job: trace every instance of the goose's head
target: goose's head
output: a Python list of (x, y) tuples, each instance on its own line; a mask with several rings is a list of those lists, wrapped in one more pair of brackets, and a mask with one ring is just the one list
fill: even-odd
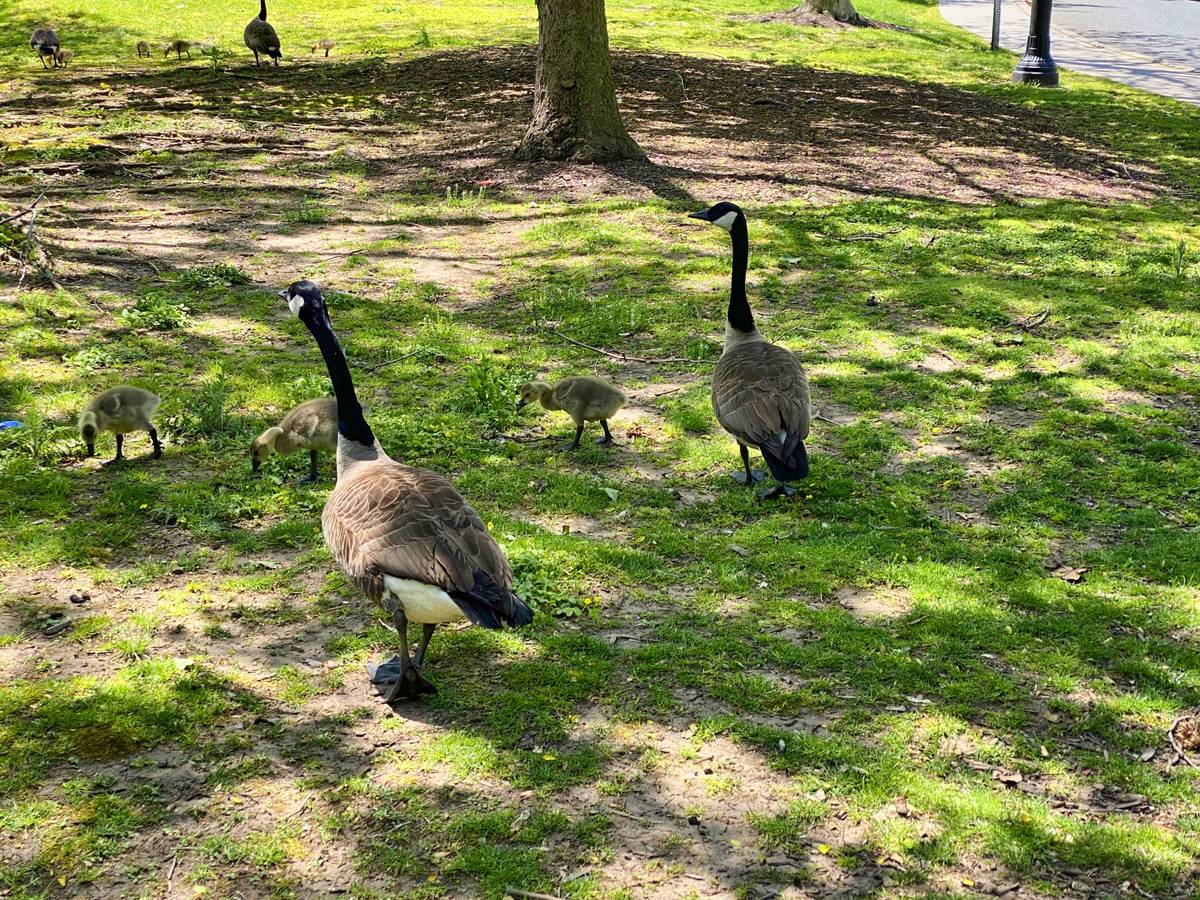
[(82, 439), (84, 440), (87, 450), (87, 456), (91, 457), (95, 455), (95, 442), (98, 432), (98, 422), (95, 413), (90, 411), (86, 411), (81, 414), (79, 421), (79, 427)]
[(292, 283), (287, 289), (278, 292), (287, 302), (291, 312), (307, 324), (326, 314), (326, 307), (324, 299), (318, 287), (310, 281), (303, 280)]
[(739, 217), (744, 218), (743, 212), (739, 206), (730, 202), (722, 201), (708, 208), (687, 215), (688, 217), (712, 223), (722, 228), (728, 232), (732, 230), (734, 224)]
[(549, 385), (543, 382), (538, 381), (534, 381), (523, 384), (518, 391), (518, 400), (516, 408), (520, 410), (530, 403), (537, 402), (550, 391)]

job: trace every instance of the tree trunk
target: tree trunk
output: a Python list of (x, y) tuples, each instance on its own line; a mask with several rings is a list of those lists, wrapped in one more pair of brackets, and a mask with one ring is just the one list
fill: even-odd
[(645, 155), (625, 130), (618, 110), (608, 41), (604, 0), (537, 0), (539, 33), (533, 117), (515, 155), (523, 159), (595, 161), (641, 158)]
[(806, 0), (805, 6), (812, 12), (829, 16), (840, 22), (858, 26), (867, 26), (870, 22), (858, 14), (851, 0)]

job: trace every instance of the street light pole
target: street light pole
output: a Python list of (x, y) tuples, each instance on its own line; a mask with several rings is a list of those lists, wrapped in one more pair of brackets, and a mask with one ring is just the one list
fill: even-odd
[(1025, 53), (1015, 68), (1012, 78), (1014, 82), (1035, 84), (1046, 87), (1053, 87), (1059, 85), (1059, 76), (1057, 67), (1050, 53), (1050, 24), (1052, 8), (1052, 0), (1031, 0), (1032, 6), (1030, 30)]
[(992, 27), (990, 49), (993, 51), (998, 51), (1000, 47), (1001, 0), (994, 0), (993, 5), (993, 10)]

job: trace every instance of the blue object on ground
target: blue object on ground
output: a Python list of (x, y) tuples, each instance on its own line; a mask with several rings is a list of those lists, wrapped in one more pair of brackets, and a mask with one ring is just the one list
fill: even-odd
[(0, 421), (0, 430), (19, 428), (23, 427), (23, 422), (15, 420), (6, 420), (4, 421)]

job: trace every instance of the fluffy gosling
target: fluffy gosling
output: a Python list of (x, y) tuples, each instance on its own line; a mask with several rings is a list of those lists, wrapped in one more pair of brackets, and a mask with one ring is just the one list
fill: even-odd
[(107, 431), (116, 435), (116, 454), (111, 463), (123, 459), (123, 438), (125, 434), (137, 431), (147, 431), (153, 443), (152, 459), (159, 459), (162, 455), (162, 445), (151, 419), (161, 402), (157, 395), (138, 387), (122, 385), (100, 393), (87, 402), (79, 415), (78, 424), (81, 436), (86, 443), (88, 457), (95, 456), (95, 442), (98, 435)]
[(66, 66), (73, 57), (73, 51), (66, 49), (60, 48), (55, 51), (54, 56), (56, 63), (60, 66)]
[(144, 40), (139, 40), (136, 45), (137, 54), (139, 59), (145, 57), (150, 58), (152, 54), (150, 46), (148, 42)]
[(310, 464), (309, 475), (302, 479), (300, 483), (312, 483), (318, 481), (318, 451), (336, 452), (338, 435), (338, 410), (336, 398), (317, 398), (300, 404), (291, 410), (278, 424), (266, 430), (252, 442), (250, 452), (253, 472), (257, 473), (261, 465), (273, 452), (285, 455), (304, 448), (309, 451)]
[(335, 46), (335, 41), (328, 38), (323, 38), (311, 46), (311, 53), (315, 54), (318, 49), (323, 49), (325, 57), (328, 57), (331, 49)]
[(527, 383), (519, 389), (518, 411), (531, 402), (538, 402), (547, 411), (565, 411), (571, 416), (576, 426), (574, 441), (564, 448), (570, 450), (578, 449), (586, 422), (599, 421), (605, 435), (595, 443), (605, 446), (614, 444), (607, 420), (624, 406), (627, 398), (618, 388), (597, 378), (586, 376), (566, 378), (553, 386), (539, 380)]
[(165, 45), (164, 50), (164, 57), (168, 56), (170, 52), (176, 52), (178, 58), (180, 61), (185, 53), (190, 61), (191, 59), (190, 53), (191, 43), (188, 41), (180, 39), (181, 40), (175, 40)]

